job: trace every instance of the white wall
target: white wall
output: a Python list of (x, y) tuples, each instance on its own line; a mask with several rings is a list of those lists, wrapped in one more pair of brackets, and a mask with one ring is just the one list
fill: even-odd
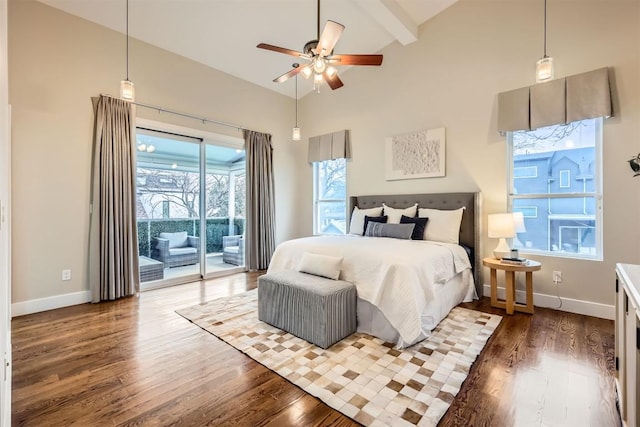
[[(496, 95), (500, 92), (534, 84), (534, 64), (542, 55), (542, 1), (511, 1), (461, 0), (419, 28), (419, 41), (406, 47), (393, 44), (383, 50), (384, 62), (381, 68), (361, 67), (340, 74), (346, 86), (334, 92), (324, 87), (320, 94), (308, 94), (300, 103), (303, 113), (299, 123), (306, 137), (343, 129), (351, 129), (353, 159), (348, 164), (347, 186), (349, 195), (467, 191), (482, 191), (484, 204), (483, 223), (486, 230), (486, 214), (505, 211), (507, 206), (507, 173), (505, 139), (496, 131)], [(614, 67), (617, 117), (606, 121), (604, 127), (604, 262), (531, 256), (543, 262), (543, 270), (534, 275), (535, 292), (551, 295), (557, 293), (550, 276), (553, 270), (563, 271), (563, 284), (558, 289), (562, 297), (612, 305), (615, 262), (640, 263), (640, 178), (633, 178), (626, 161), (640, 150), (640, 2), (636, 0), (548, 2), (548, 52), (556, 61), (556, 76), (566, 76), (607, 66)], [(446, 127), (446, 177), (415, 180), (385, 181), (383, 148), (385, 136), (438, 127)], [(299, 208), (308, 234), (312, 231), (311, 197), (310, 193)], [(483, 254), (488, 257), (497, 241), (483, 237)], [(302, 177), (311, 189), (311, 166), (305, 166)]]
[[(125, 40), (123, 35), (33, 1), (9, 0), (9, 94), (13, 109), (12, 167), (13, 213), (13, 302), (18, 303), (69, 294), (81, 295), (87, 289), (86, 278), (89, 194), (93, 116), (91, 98), (102, 93), (117, 95), (120, 81), (125, 75)], [(276, 195), (277, 241), (299, 236), (295, 207), (301, 202), (297, 198), (303, 184), (294, 179), (303, 148), (290, 142), (290, 127), (294, 112), (294, 102), (289, 98), (133, 39), (130, 49), (130, 78), (135, 84), (137, 101), (243, 126), (273, 134)], [(238, 136), (236, 130), (138, 108), (139, 117)], [(61, 282), (61, 269), (72, 268), (72, 281)]]

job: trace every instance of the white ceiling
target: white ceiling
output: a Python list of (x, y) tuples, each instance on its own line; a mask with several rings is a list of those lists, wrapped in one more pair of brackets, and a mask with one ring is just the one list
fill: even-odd
[[(301, 51), (305, 43), (316, 38), (316, 0), (129, 0), (129, 32), (130, 36), (269, 89), (294, 97), (294, 78), (284, 83), (273, 83), (273, 79), (287, 71), (298, 58), (255, 48), (261, 42)], [(337, 21), (346, 27), (335, 49), (336, 53), (364, 54), (375, 53), (396, 40), (403, 46), (416, 40), (418, 26), (458, 0), (323, 0), (321, 4), (321, 31), (327, 19)], [(40, 0), (41, 2), (122, 33), (126, 30), (126, 0)], [(299, 95), (312, 91), (312, 83), (299, 81)], [(135, 69), (135, 51), (130, 50), (130, 68)], [(345, 73), (347, 67), (340, 67), (339, 73)], [(135, 82), (135, 74), (130, 73), (131, 80)]]

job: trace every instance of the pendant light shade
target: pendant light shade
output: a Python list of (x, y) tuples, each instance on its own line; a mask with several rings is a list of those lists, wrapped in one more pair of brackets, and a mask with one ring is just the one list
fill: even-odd
[(544, 54), (542, 58), (536, 62), (536, 82), (539, 83), (551, 80), (554, 78), (554, 65), (553, 58), (547, 55), (547, 0), (544, 0)]
[(293, 128), (292, 133), (292, 140), (295, 141), (299, 141), (301, 138), (300, 128), (296, 126), (296, 127)]
[(133, 82), (132, 82), (127, 79), (121, 81), (120, 90), (120, 98), (124, 100), (132, 102), (135, 101), (135, 90)]
[(126, 101), (135, 102), (135, 91), (134, 84), (129, 79), (129, 0), (126, 0), (126, 78), (121, 81), (120, 88), (120, 98)]
[(537, 61), (536, 66), (536, 82), (538, 83), (554, 79), (554, 66), (552, 57), (544, 57)]

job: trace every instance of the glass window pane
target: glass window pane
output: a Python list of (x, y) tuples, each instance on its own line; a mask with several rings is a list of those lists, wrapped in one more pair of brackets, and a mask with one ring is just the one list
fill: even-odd
[(336, 159), (326, 161), (314, 163), (314, 208), (315, 212), (314, 219), (314, 234), (346, 234), (346, 159)]
[(318, 200), (344, 200), (346, 197), (345, 179), (346, 165), (345, 159), (335, 159), (317, 163), (317, 180)]
[(514, 194), (553, 194), (595, 192), (595, 158), (597, 133), (596, 126), (596, 120), (586, 120), (580, 122), (543, 128), (533, 131), (521, 131), (513, 133), (513, 184)]
[[(517, 235), (512, 244), (513, 247), (524, 249), (577, 254), (593, 256), (597, 255), (596, 222), (596, 197), (570, 197), (565, 198), (513, 199), (513, 212), (523, 211), (526, 231)], [(530, 214), (536, 211), (536, 217)]]
[(345, 234), (346, 230), (346, 205), (345, 201), (338, 201), (336, 202), (318, 202), (317, 207), (317, 233), (322, 234)]

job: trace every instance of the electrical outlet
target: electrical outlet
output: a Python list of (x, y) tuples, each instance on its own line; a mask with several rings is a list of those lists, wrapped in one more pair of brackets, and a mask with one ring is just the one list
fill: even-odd
[(63, 281), (67, 281), (71, 280), (71, 270), (69, 269), (66, 269), (62, 270), (62, 279)]
[(562, 272), (560, 271), (553, 271), (552, 275), (552, 279), (555, 284), (558, 284), (562, 282)]

